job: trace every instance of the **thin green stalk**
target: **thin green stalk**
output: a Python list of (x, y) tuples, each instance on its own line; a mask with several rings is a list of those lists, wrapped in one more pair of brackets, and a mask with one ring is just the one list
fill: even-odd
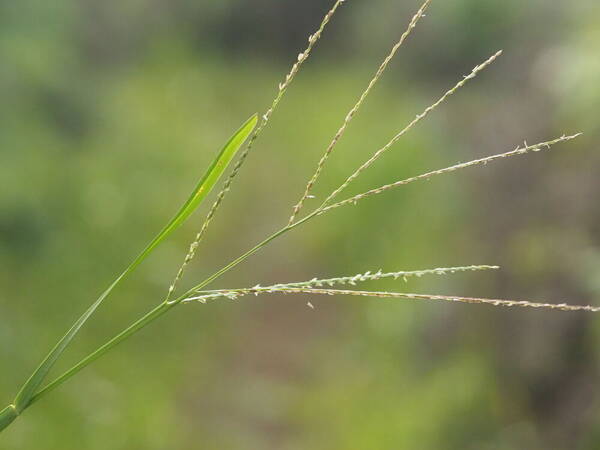
[(319, 215), (320, 210), (315, 210), (310, 214), (298, 221), (281, 229), (262, 241), (240, 256), (219, 270), (199, 284), (189, 290), (177, 299), (169, 303), (179, 303), (184, 298), (196, 291), (200, 290), (245, 260), (264, 247), (269, 243), (289, 231), (290, 231), (303, 223)]
[(206, 286), (237, 265), (261, 249), (273, 240), (318, 215), (318, 210), (314, 212), (302, 219), (294, 223), (279, 230), (215, 273), (202, 282), (174, 300), (163, 302), (137, 321), (75, 365), (35, 394), (32, 398), (30, 404), (37, 400), (60, 385), (87, 366), (102, 356), (111, 349), (131, 336), (180, 303), (190, 295)]
[(110, 350), (139, 331), (143, 328), (169, 311), (176, 304), (163, 302), (149, 312), (113, 338), (83, 359), (78, 363), (39, 391), (31, 398), (30, 405), (34, 403), (46, 394), (50, 392), (93, 362), (98, 359)]

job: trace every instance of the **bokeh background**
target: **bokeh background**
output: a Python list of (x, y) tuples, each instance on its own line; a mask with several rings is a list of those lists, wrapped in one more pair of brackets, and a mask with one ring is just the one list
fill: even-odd
[[(286, 297), (252, 298), (179, 308), (115, 350), (40, 402), (0, 437), (1, 449), (530, 449), (600, 449), (600, 324), (593, 314), (498, 309), (484, 306), (351, 298)], [(267, 109), (281, 80), (331, 4), (331, 0), (282, 0), (159, 1), (26, 0), (0, 2), (0, 399), (7, 404), (27, 376), (64, 331), (171, 216), (224, 140), (249, 114)], [(583, 130), (583, 137), (545, 153), (528, 155), (406, 187), (331, 213), (286, 236), (220, 280), (215, 287), (238, 287), (378, 270), (403, 270), (471, 264), (500, 264), (502, 271), (369, 284), (368, 288), (600, 305), (600, 122), (600, 4), (595, 0), (571, 2), (500, 0), (436, 1), (397, 57), (336, 150), (314, 194), (321, 198), (426, 106), (497, 49), (505, 49), (503, 57), (406, 136), (350, 188), (354, 193), (431, 169)], [(348, 0), (336, 16), (259, 141), (188, 272), (184, 285), (195, 283), (283, 224), (335, 130), (419, 5), (415, 0)], [(78, 360), (161, 299), (203, 217), (207, 204), (112, 297), (86, 327), (54, 373)]]

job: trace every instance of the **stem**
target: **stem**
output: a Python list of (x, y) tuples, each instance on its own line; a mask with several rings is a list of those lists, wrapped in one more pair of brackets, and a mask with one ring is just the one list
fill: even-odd
[(189, 295), (207, 285), (255, 253), (273, 240), (323, 212), (318, 209), (307, 216), (296, 222), (279, 230), (215, 273), (198, 285), (191, 289), (181, 296), (171, 301), (165, 301), (160, 304), (120, 333), (79, 362), (74, 366), (33, 395), (28, 406), (32, 404), (76, 374), (110, 350), (155, 320), (180, 303)]
[(162, 303), (149, 312), (95, 351), (83, 359), (75, 365), (35, 394), (31, 400), (30, 405), (34, 403), (42, 397), (60, 385), (106, 353), (107, 352), (167, 312), (176, 304)]
[(199, 284), (189, 290), (179, 298), (169, 303), (170, 304), (175, 304), (179, 303), (189, 295), (203, 288), (230, 270), (261, 249), (269, 243), (287, 232), (295, 228), (301, 224), (313, 218), (323, 212), (319, 209), (317, 209), (307, 216), (300, 220), (279, 230), (231, 262)]

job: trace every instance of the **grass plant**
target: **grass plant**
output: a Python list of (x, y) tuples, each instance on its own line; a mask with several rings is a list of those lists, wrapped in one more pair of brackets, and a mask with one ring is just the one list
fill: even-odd
[[(503, 52), (498, 51), (481, 63), (428, 106), (357, 168), (313, 210), (301, 217), (306, 200), (313, 197), (311, 191), (324, 171), (328, 159), (356, 115), (404, 43), (408, 39), (430, 5), (430, 0), (426, 0), (411, 19), (408, 26), (393, 46), (354, 105), (342, 121), (307, 182), (285, 225), (190, 289), (177, 295), (177, 289), (187, 267), (196, 255), (210, 225), (259, 137), (296, 76), (312, 52), (332, 18), (345, 1), (337, 0), (325, 16), (316, 31), (308, 39), (308, 46), (297, 57), (290, 70), (279, 85), (274, 100), (263, 115), (250, 117), (223, 147), (204, 174), (188, 199), (174, 217), (134, 260), (89, 307), (52, 349), (20, 389), (13, 402), (0, 412), (0, 431), (6, 428), (29, 407), (116, 346), (172, 309), (178, 306), (224, 299), (236, 299), (249, 295), (279, 294), (340, 295), (412, 300), (430, 300), (484, 304), (496, 306), (541, 308), (568, 311), (600, 311), (600, 307), (515, 300), (478, 298), (430, 294), (356, 290), (339, 287), (388, 278), (401, 279), (468, 271), (498, 270), (498, 266), (482, 265), (405, 271), (364, 273), (355, 275), (290, 283), (282, 283), (263, 287), (259, 285), (249, 288), (206, 290), (208, 286), (272, 242), (303, 224), (334, 209), (355, 204), (367, 198), (410, 183), (507, 158), (547, 149), (575, 138), (580, 134), (565, 135), (532, 145), (524, 144), (510, 151), (431, 171), (385, 185), (339, 200), (340, 195), (377, 160), (393, 149), (395, 143), (453, 95), (495, 61)], [(158, 305), (54, 380), (46, 382), (51, 369), (84, 325), (107, 298), (131, 273), (201, 205), (237, 154), (238, 158), (218, 193), (189, 249), (168, 288), (164, 298)]]

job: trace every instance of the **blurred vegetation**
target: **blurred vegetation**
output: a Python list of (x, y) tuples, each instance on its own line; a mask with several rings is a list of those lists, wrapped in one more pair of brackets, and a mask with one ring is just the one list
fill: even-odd
[[(366, 449), (592, 449), (600, 447), (598, 374), (600, 329), (593, 315), (507, 310), (473, 306), (338, 298), (310, 299), (317, 311), (306, 308), (306, 298), (258, 298), (183, 307), (138, 335), (31, 409), (0, 438), (0, 449)], [(26, 0), (0, 3), (0, 268), (0, 395), (7, 403), (25, 377), (76, 317), (170, 217), (220, 145), (243, 119), (269, 105), (277, 84), (328, 7), (329, 1), (224, 0), (213, 2)], [(354, 273), (369, 270), (395, 270), (496, 262), (504, 268), (498, 274), (465, 274), (409, 282), (377, 282), (386, 289), (599, 304), (600, 285), (599, 123), (600, 5), (593, 0), (575, 2), (459, 0), (435, 2), (336, 150), (315, 194), (327, 193), (390, 136), (475, 65), (501, 47), (506, 51), (501, 60), (410, 133), (354, 186), (355, 192), (448, 164), (512, 149), (526, 138), (530, 143), (581, 130), (584, 136), (549, 153), (528, 156), (407, 187), (332, 213), (295, 232), (217, 283), (224, 288)], [(332, 24), (258, 144), (187, 276), (188, 284), (202, 278), (285, 222), (319, 156), (377, 65), (419, 5), (415, 1), (347, 2)], [(196, 228), (191, 222), (109, 301), (81, 335), (60, 368), (94, 348), (162, 298)]]

